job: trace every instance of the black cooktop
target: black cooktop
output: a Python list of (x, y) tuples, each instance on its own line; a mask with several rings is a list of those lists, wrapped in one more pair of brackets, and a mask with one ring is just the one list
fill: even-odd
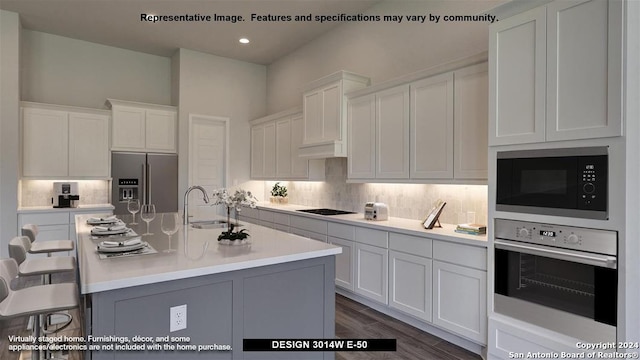
[(350, 214), (354, 214), (355, 212), (346, 211), (333, 209), (323, 208), (318, 208), (320, 209), (315, 209), (297, 210), (297, 211), (315, 214), (323, 215), (327, 216), (336, 215)]

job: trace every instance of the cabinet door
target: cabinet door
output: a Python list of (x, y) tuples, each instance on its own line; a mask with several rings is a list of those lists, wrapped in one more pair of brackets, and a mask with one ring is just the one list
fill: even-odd
[(489, 133), (489, 145), (499, 145), (541, 142), (545, 140), (546, 26), (546, 15), (545, 8), (541, 7), (495, 23), (490, 27), (489, 62), (491, 77), (489, 87), (491, 96), (489, 107), (490, 120)]
[(265, 152), (264, 154), (265, 138), (264, 125), (256, 125), (251, 128), (251, 178), (263, 178), (265, 174), (264, 173), (264, 162)]
[(268, 178), (275, 178), (276, 174), (276, 126), (275, 122), (271, 122), (264, 125), (264, 176)]
[(337, 255), (335, 260), (336, 266), (335, 276), (336, 276), (335, 282), (336, 286), (352, 291), (354, 290), (354, 261), (353, 261), (355, 253), (354, 251), (355, 243), (352, 241), (329, 236), (327, 241), (331, 244), (339, 246), (342, 248), (342, 253)]
[(291, 148), (292, 147), (291, 140), (291, 118), (276, 121), (276, 136), (275, 134), (276, 142), (276, 176), (281, 178), (291, 177), (292, 155)]
[(117, 106), (112, 108), (112, 150), (122, 149), (123, 150), (145, 150), (145, 123), (146, 113), (145, 109), (121, 106)]
[(389, 289), (390, 293), (389, 302), (390, 306), (399, 310), (427, 321), (431, 321), (432, 317), (432, 260), (425, 258), (394, 251), (389, 251)]
[(342, 86), (342, 82), (339, 81), (322, 89), (322, 116), (323, 134), (322, 139), (323, 141), (334, 140), (342, 140), (343, 135), (341, 130), (342, 122), (342, 103), (343, 97)]
[(453, 147), (454, 141), (453, 137), (454, 125), (454, 93), (453, 72), (418, 81), (410, 84), (411, 97), (410, 102), (410, 177), (417, 179), (453, 179), (453, 157), (454, 151)]
[(307, 178), (309, 173), (308, 160), (298, 156), (299, 152), (299, 148), (302, 144), (304, 127), (303, 119), (303, 115), (296, 115), (291, 120), (291, 178)]
[(145, 142), (147, 150), (167, 152), (176, 152), (176, 112), (157, 110), (146, 110), (146, 135)]
[(621, 98), (621, 27), (622, 1), (589, 0), (587, 1), (556, 1), (549, 4), (547, 8), (548, 59), (547, 70), (547, 140), (562, 140), (581, 139), (622, 135)]
[(104, 115), (77, 113), (69, 113), (69, 176), (74, 177), (109, 177), (110, 172), (109, 155), (109, 117)]
[(488, 118), (488, 81), (487, 64), (483, 63), (462, 69), (454, 72), (455, 94), (454, 126), (455, 132), (454, 142), (455, 146), (454, 155), (454, 178), (459, 179), (487, 179), (488, 159), (488, 138), (487, 134)]
[(312, 91), (314, 92), (305, 93), (303, 101), (304, 131), (303, 144), (309, 144), (316, 143), (322, 141), (323, 137), (322, 110), (322, 91)]
[(23, 176), (27, 176), (68, 177), (68, 116), (67, 112), (43, 109), (23, 108), (22, 131), (22, 152)]
[(486, 306), (486, 272), (434, 260), (433, 265), (433, 323), (462, 336), (486, 345), (486, 329), (487, 325)]
[(404, 85), (380, 92), (376, 94), (376, 177), (390, 179), (409, 179), (409, 85)]
[(351, 99), (348, 103), (348, 171), (348, 178), (370, 179), (375, 178), (375, 160), (376, 146), (375, 141), (376, 137), (375, 120), (375, 95), (371, 94), (360, 98)]
[(388, 257), (388, 250), (386, 249), (359, 243), (356, 243), (356, 258), (354, 291), (359, 294), (372, 300), (385, 304), (387, 304)]

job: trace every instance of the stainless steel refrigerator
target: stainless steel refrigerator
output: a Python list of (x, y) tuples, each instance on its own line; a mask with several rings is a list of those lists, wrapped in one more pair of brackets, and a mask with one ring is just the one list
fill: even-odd
[(112, 203), (115, 207), (114, 214), (128, 214), (127, 205), (129, 199), (139, 199), (141, 205), (146, 204), (155, 204), (157, 213), (178, 211), (178, 157), (174, 154), (116, 152), (112, 152), (111, 166), (112, 186)]

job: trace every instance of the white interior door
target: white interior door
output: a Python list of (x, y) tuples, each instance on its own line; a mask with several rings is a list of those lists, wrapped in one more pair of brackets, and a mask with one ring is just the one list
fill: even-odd
[[(228, 118), (191, 114), (189, 114), (189, 186), (199, 185), (206, 189), (208, 196), (215, 189), (227, 186), (228, 156)], [(191, 191), (188, 201), (191, 215), (203, 215), (209, 211), (217, 211), (216, 207), (212, 208), (203, 202), (203, 197), (200, 191)]]

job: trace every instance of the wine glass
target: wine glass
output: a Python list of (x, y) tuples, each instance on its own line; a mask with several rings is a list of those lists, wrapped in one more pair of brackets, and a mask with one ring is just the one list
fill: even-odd
[(128, 225), (136, 225), (139, 223), (135, 222), (135, 214), (140, 211), (140, 203), (138, 199), (129, 199), (128, 202), (127, 207), (128, 211), (132, 214), (133, 218), (133, 221)]
[(142, 235), (152, 235), (154, 234), (149, 232), (149, 223), (154, 219), (156, 214), (155, 205), (151, 204), (146, 204), (142, 206), (141, 213), (140, 217), (141, 215), (142, 220), (146, 222), (147, 226), (147, 231)]
[(162, 232), (168, 235), (169, 246), (168, 249), (162, 251), (168, 253), (175, 252), (176, 250), (171, 248), (171, 236), (177, 232), (179, 228), (180, 222), (180, 217), (178, 213), (172, 212), (174, 213), (163, 213), (161, 220), (161, 228)]

